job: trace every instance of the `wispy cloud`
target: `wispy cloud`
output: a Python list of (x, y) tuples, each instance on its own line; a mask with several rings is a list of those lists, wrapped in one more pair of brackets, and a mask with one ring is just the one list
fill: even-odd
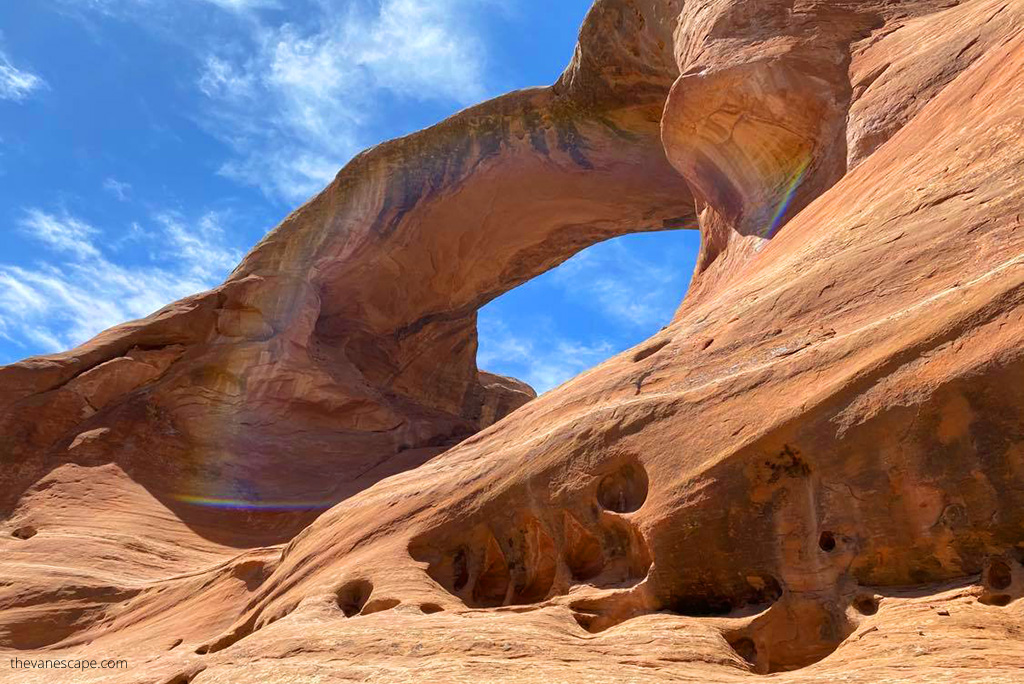
[(35, 209), (30, 209), (19, 223), (22, 231), (55, 251), (67, 253), (73, 258), (80, 260), (99, 257), (99, 252), (92, 242), (92, 237), (97, 231), (89, 225), (65, 213), (61, 217)]
[[(505, 294), (482, 309), (478, 317), (479, 340), (478, 365), (484, 369), (524, 379), (541, 393), (560, 384), (613, 355), (635, 345), (668, 323), (684, 295), (697, 253), (697, 236), (679, 233), (668, 243), (665, 236), (627, 236), (595, 245), (523, 287)], [(573, 316), (556, 318), (551, 315), (555, 312), (573, 311)]]
[(599, 244), (580, 253), (552, 272), (553, 281), (571, 297), (577, 299), (586, 306), (597, 309), (614, 322), (636, 328), (645, 328), (667, 324), (679, 302), (691, 275), (689, 261), (680, 254), (661, 253), (655, 258), (644, 256), (628, 247), (620, 238)]
[(222, 216), (214, 212), (206, 212), (198, 220), (194, 229), (179, 212), (163, 212), (156, 215), (156, 220), (163, 228), (163, 235), (167, 240), (174, 259), (187, 267), (189, 274), (204, 281), (213, 283), (219, 280), (238, 264), (242, 256), (240, 252), (226, 246), (224, 229), (221, 224)]
[(268, 195), (291, 202), (302, 200), (321, 188), (356, 151), (374, 142), (372, 130), (383, 96), (467, 104), (483, 96), (484, 47), (466, 20), (468, 13), (495, 0), (381, 0), (377, 2), (352, 2), (348, 0), (319, 0), (319, 11), (305, 25), (253, 23), (251, 49), (239, 50), (237, 45), (208, 55), (196, 84), (210, 103), (202, 122), (216, 135), (231, 144), (238, 156), (222, 165), (223, 175), (259, 187)]
[(541, 324), (532, 329), (533, 335), (528, 337), (513, 332), (512, 328), (496, 313), (486, 310), (480, 314), (478, 325), (480, 344), (478, 355), (478, 366), (483, 369), (514, 376), (528, 383), (540, 394), (561, 384), (610, 356), (615, 350), (614, 344), (606, 340), (583, 342), (579, 340), (560, 338), (547, 326)]
[(24, 234), (42, 244), (50, 252), (43, 260), (31, 266), (0, 264), (0, 335), (27, 350), (59, 351), (80, 344), (104, 329), (128, 320), (143, 317), (177, 299), (215, 286), (238, 261), (242, 255), (226, 243), (219, 213), (206, 213), (191, 223), (179, 214), (165, 212), (154, 217), (155, 228), (148, 232), (133, 223), (134, 239), (151, 248), (149, 259), (133, 267), (108, 260), (101, 245), (114, 237), (65, 212), (54, 214), (36, 208), (28, 210), (20, 225)]
[(0, 51), (0, 99), (21, 102), (30, 96), (33, 92), (46, 87), (46, 82), (40, 77), (25, 70), (16, 68), (10, 61), (6, 54)]
[(115, 196), (119, 200), (123, 202), (128, 201), (130, 192), (132, 187), (129, 183), (121, 182), (114, 178), (109, 177), (104, 180), (103, 188)]
[(65, 12), (91, 25), (90, 16), (100, 15), (135, 22), (194, 53), (201, 67), (192, 80), (204, 102), (192, 116), (207, 131), (227, 144), (233, 153), (219, 168), (221, 174), (242, 184), (260, 188), (270, 199), (294, 205), (320, 190), (352, 156), (394, 134), (390, 121), (383, 124), (381, 112), (395, 109), (395, 100), (404, 100), (402, 111), (409, 112), (419, 103), (438, 103), (459, 107), (481, 100), (488, 92), (485, 76), (487, 49), (477, 30), (484, 13), (505, 12), (508, 0), (211, 0), (55, 0)]
[(201, 0), (203, 1), (222, 8), (235, 11), (241, 11), (259, 8), (277, 8), (281, 6), (279, 0)]

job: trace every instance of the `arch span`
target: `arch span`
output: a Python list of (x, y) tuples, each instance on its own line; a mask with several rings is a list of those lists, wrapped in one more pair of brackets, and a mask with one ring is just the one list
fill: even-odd
[(198, 530), (245, 529), (273, 540), (289, 538), (319, 512), (384, 477), (415, 466), (530, 400), (533, 390), (518, 381), (483, 373), (476, 367), (476, 312), (482, 305), (599, 241), (628, 233), (694, 224), (694, 202), (686, 182), (666, 160), (660, 132), (661, 113), (678, 72), (672, 49), (678, 2), (598, 0), (585, 20), (573, 60), (556, 84), (512, 93), (466, 110), (427, 130), (371, 148), (353, 159), (327, 188), (289, 216), (250, 252), (222, 286), (105, 333), (73, 351), (0, 369), (0, 384), (8, 390), (0, 400), (10, 457), (19, 467), (3, 482), (0, 507), (10, 512), (23, 492), (60, 462), (95, 464), (113, 461)]

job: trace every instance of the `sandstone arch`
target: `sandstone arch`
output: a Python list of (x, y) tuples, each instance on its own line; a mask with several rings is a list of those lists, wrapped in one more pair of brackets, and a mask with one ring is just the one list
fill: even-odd
[[(888, 3), (605, 0), (594, 6), (571, 69), (554, 88), (510, 95), (427, 132), (370, 152), (264, 242), (222, 288), (115, 331), (72, 353), (1, 370), (12, 526), (39, 529), (29, 540), (7, 537), (17, 582), (39, 597), (63, 579), (59, 571), (27, 576), (67, 521), (42, 519), (46, 497), (124, 506), (100, 484), (140, 504), (133, 515), (158, 508), (145, 496), (194, 464), (176, 444), (182, 429), (215, 445), (224, 437), (201, 422), (212, 405), (218, 418), (246, 417), (229, 437), (256, 456), (224, 463), (256, 483), (272, 481), (305, 500), (343, 444), (348, 458), (387, 453), (383, 468), (413, 465), (479, 426), (470, 356), (473, 299), (544, 266), (531, 246), (567, 245), (565, 232), (514, 232), (516, 257), (431, 280), (410, 307), (330, 266), (356, 256), (387, 271), (409, 263), (401, 238), (428, 220), (459, 218), (449, 193), (484, 196), (502, 159), (580, 190), (638, 181), (629, 172), (668, 152), (644, 177), (664, 179), (638, 193), (664, 214), (616, 205), (601, 231), (634, 230), (687, 215), (679, 206), (696, 201), (705, 254), (694, 288), (664, 331), (431, 460), (345, 499), (285, 545), (249, 552), (267, 557), (267, 576), (252, 588), (215, 560), (231, 555), (187, 535), (172, 515), (145, 536), (156, 540), (166, 527), (194, 545), (189, 575), (139, 579), (146, 592), (116, 616), (127, 641), (150, 653), (167, 619), (229, 678), (254, 654), (280, 666), (313, 626), (335, 637), (329, 647), (378, 664), (414, 657), (423, 678), (452, 679), (452, 665), (487, 660), (496, 679), (566, 677), (550, 654), (571, 655), (571, 675), (625, 678), (660, 674), (729, 680), (760, 671), (794, 683), (841, 677), (866, 683), (899, 671), (919, 625), (948, 624), (985, 652), (992, 680), (1017, 678), (1022, 650), (1009, 629), (1021, 611), (1024, 376), (1023, 186), (1024, 5), (974, 0), (950, 8), (926, 0)], [(231, 525), (237, 546), (286, 537), (305, 520), (274, 511), (250, 522), (251, 538), (229, 514), (192, 517), (189, 525)], [(338, 583), (358, 576), (395, 609), (345, 620), (337, 602)], [(711, 103), (762, 115), (743, 129), (743, 145), (717, 144)], [(418, 355), (444, 351), (453, 362), (428, 374), (440, 393), (406, 384)], [(96, 465), (130, 440), (168, 462)], [(947, 642), (920, 656), (929, 668), (964, 668), (961, 646)], [(636, 460), (644, 486), (601, 488), (602, 478)], [(480, 637), (512, 625), (538, 647), (531, 652)], [(0, 625), (10, 629), (30, 605), (6, 589)], [(814, 156), (799, 185), (785, 185), (792, 149)], [(422, 629), (442, 629), (448, 651), (419, 657)], [(431, 156), (455, 129), (472, 141), (470, 152)], [(524, 107), (546, 104), (544, 142), (533, 138)], [(79, 643), (107, 636), (98, 618), (72, 635)], [(56, 468), (26, 494), (21, 486), (70, 457), (84, 465)], [(768, 241), (757, 231), (774, 216), (790, 221)], [(70, 563), (103, 568), (87, 546)], [(143, 575), (134, 551), (116, 567)], [(781, 145), (764, 133), (788, 126)], [(718, 83), (737, 89), (709, 101)], [(879, 640), (879, 624), (900, 626)], [(448, 290), (456, 306), (437, 308)], [(354, 288), (350, 301), (332, 283)], [(299, 664), (313, 671), (323, 655)]]
[(513, 93), (464, 111), (427, 130), (377, 146), (354, 158), (328, 187), (269, 232), (221, 287), (172, 305), (149, 318), (112, 329), (72, 352), (0, 368), (0, 384), (9, 390), (0, 401), (8, 462), (18, 466), (4, 478), (0, 506), (9, 512), (23, 492), (60, 461), (95, 465), (113, 459), (203, 535), (229, 543), (242, 529), (270, 541), (288, 538), (324, 509), (385, 476), (413, 467), (536, 396), (525, 384), (479, 372), (476, 366), (476, 310), (498, 295), (551, 268), (595, 242), (626, 233), (696, 226), (690, 189), (665, 159), (660, 139), (661, 109), (677, 73), (670, 49), (677, 16), (672, 2), (601, 0), (588, 15), (573, 62), (555, 85)]

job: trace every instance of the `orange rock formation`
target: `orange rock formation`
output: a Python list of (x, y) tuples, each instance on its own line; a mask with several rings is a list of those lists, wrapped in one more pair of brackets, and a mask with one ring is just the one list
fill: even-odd
[[(554, 86), (509, 94), (358, 156), (329, 186), (267, 236), (222, 286), (105, 333), (76, 350), (0, 368), (0, 571), (0, 680), (50, 683), (55, 672), (11, 669), (9, 658), (125, 658), (130, 668), (75, 673), (75, 681), (180, 683), (321, 681), (751, 682), (768, 673), (780, 682), (1024, 682), (1024, 147), (1024, 1), (598, 0), (585, 21), (573, 62)], [(481, 305), (601, 239), (699, 222), (703, 246), (692, 285), (670, 325), (650, 340), (537, 399), (522, 383), (477, 371), (475, 315)]]

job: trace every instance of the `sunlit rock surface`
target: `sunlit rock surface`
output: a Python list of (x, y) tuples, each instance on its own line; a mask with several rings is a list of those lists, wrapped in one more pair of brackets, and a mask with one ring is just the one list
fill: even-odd
[[(130, 682), (349, 681), (752, 682), (769, 673), (782, 682), (1017, 682), (1024, 671), (1024, 125), (1024, 2), (786, 2), (598, 0), (587, 18), (573, 62), (555, 86), (509, 94), (359, 156), (324, 190), (267, 236), (222, 286), (115, 329), (70, 352), (0, 368), (0, 515), (0, 648), (6, 657), (126, 658), (130, 669), (74, 674), (76, 681)], [(476, 369), (475, 311), (488, 301), (606, 237), (698, 223), (703, 247), (690, 291), (669, 326), (651, 339), (535, 400), (529, 387)], [(12, 670), (4, 657), (0, 678), (50, 683), (55, 673)]]

